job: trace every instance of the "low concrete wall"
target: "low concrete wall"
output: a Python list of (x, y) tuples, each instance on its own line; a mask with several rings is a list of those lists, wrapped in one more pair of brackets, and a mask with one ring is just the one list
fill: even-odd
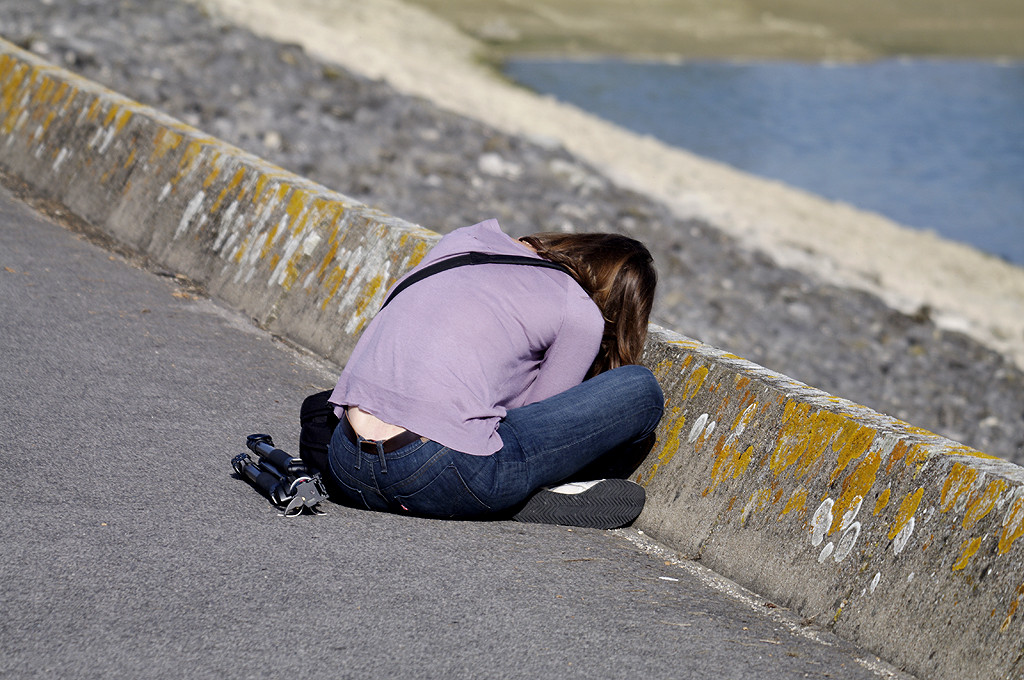
[(271, 331), (292, 338), (328, 358), (344, 363), (359, 333), (379, 307), (393, 281), (422, 258), (439, 238), (437, 234), (384, 214), (270, 164), (154, 110), (141, 105), (0, 41), (0, 163), (119, 241), (204, 284), (210, 293), (250, 315)]
[(636, 526), (721, 573), (925, 678), (1020, 678), (1024, 632), (1018, 607), (1024, 597), (1024, 512), (1024, 469), (798, 382), (698, 342), (658, 329), (648, 344), (645, 361), (656, 373), (667, 395), (667, 412), (660, 426), (658, 446), (635, 477), (647, 487), (648, 503)]
[[(668, 411), (661, 425), (657, 447), (636, 476), (648, 489), (648, 504), (636, 526), (671, 546), (918, 675), (940, 678), (1002, 678), (1023, 674), (1024, 631), (1018, 610), (1024, 588), (1024, 469), (808, 387), (696, 341), (653, 327), (644, 359), (664, 385)], [(250, 315), (269, 329), (342, 364), (392, 282), (437, 243), (438, 235), (359, 204), (45, 62), (0, 41), (0, 164), (116, 239), (201, 282), (214, 295)]]

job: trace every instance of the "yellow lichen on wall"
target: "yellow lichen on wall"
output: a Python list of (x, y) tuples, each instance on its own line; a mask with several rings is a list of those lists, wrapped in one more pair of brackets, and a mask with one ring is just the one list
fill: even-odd
[(713, 492), (723, 480), (731, 476), (736, 479), (746, 470), (754, 454), (754, 449), (752, 445), (745, 448), (735, 446), (731, 438), (724, 436), (719, 437), (719, 442), (715, 449), (716, 458), (712, 468), (712, 478), (711, 485), (704, 490), (704, 495)]
[(993, 508), (998, 500), (1003, 491), (1007, 488), (1008, 484), (1005, 480), (998, 479), (992, 481), (983, 493), (971, 499), (968, 503), (962, 524), (964, 529), (970, 529), (980, 520), (986, 516)]
[[(742, 409), (735, 418), (730, 430), (719, 435), (715, 450), (715, 462), (713, 463), (711, 484), (705, 488), (703, 495), (713, 492), (719, 484), (730, 476), (735, 479), (745, 472), (755, 454), (752, 444), (744, 448), (736, 442), (749, 425), (757, 413), (757, 403), (753, 401), (756, 397), (753, 393), (743, 390), (740, 405)], [(718, 413), (719, 418), (730, 400), (723, 398), (719, 403)], [(706, 435), (702, 432), (694, 448), (699, 448), (704, 441)]]
[[(204, 191), (209, 189), (219, 177), (223, 169), (223, 155), (218, 151), (214, 149), (211, 153), (211, 159), (209, 164), (210, 169), (203, 181), (202, 186)], [(215, 209), (212, 205), (211, 210)]]
[(236, 190), (246, 175), (246, 169), (244, 166), (238, 168), (235, 173), (225, 186), (221, 190), (211, 207), (211, 212), (216, 210), (220, 207), (227, 196)]
[(805, 507), (808, 494), (807, 490), (803, 488), (799, 488), (793, 491), (778, 518), (779, 522), (784, 517), (793, 512), (801, 513)]
[(280, 222), (271, 226), (269, 230), (265, 234), (265, 238), (261, 244), (260, 251), (258, 256), (260, 260), (265, 260), (275, 245), (278, 236), (282, 226)]
[(912, 493), (907, 495), (902, 502), (892, 526), (888, 534), (889, 540), (893, 540), (908, 524), (912, 520), (921, 501), (924, 493), (923, 487)]
[[(292, 286), (303, 274), (299, 268), (303, 261), (322, 240), (322, 235), (312, 230), (326, 218), (329, 222), (340, 219), (345, 209), (340, 201), (328, 201), (319, 196), (311, 197), (308, 192), (295, 190), (284, 211), (289, 217), (288, 231), (290, 235), (288, 243), (285, 247), (285, 258), (282, 271), (275, 270), (275, 276), (271, 279), (276, 282), (285, 290), (290, 290)], [(310, 263), (309, 268), (318, 268), (321, 273), (330, 260), (326, 259), (320, 264)], [(329, 248), (331, 259), (337, 247), (336, 240)]]
[(1022, 598), (1024, 598), (1024, 585), (1021, 585), (1015, 590), (1014, 597), (1009, 606), (1006, 615), (999, 628), (999, 633), (1005, 633), (1011, 624), (1016, 611)]
[(120, 111), (120, 107), (116, 104), (112, 104), (107, 112), (106, 118), (103, 120), (102, 125), (104, 127), (109, 127), (116, 119)]
[(854, 423), (841, 414), (823, 410), (812, 412), (815, 407), (810, 403), (789, 400), (785, 406), (776, 446), (769, 459), (769, 466), (777, 477), (794, 465), (793, 476), (798, 479), (805, 475), (827, 450), (831, 449), (837, 456), (837, 462), (829, 481), (834, 481), (850, 462), (861, 456), (870, 446), (876, 433), (874, 429)]
[(701, 348), (701, 343), (697, 341), (683, 338), (673, 340), (669, 341), (668, 345), (669, 344), (680, 346), (685, 348), (689, 350), (695, 350)]
[(683, 400), (688, 400), (694, 396), (701, 388), (710, 370), (705, 366), (701, 366), (694, 371), (687, 379), (681, 398)]
[[(838, 429), (831, 443), (832, 449), (837, 458), (836, 466), (829, 478), (830, 483), (839, 477), (848, 465), (853, 461), (858, 459), (870, 448), (876, 437), (877, 430), (859, 424), (847, 419), (841, 415), (828, 412), (822, 412), (827, 414), (827, 420), (832, 421), (831, 426)], [(875, 467), (875, 472), (881, 462), (880, 457)]]
[(1010, 509), (1006, 514), (1003, 521), (998, 543), (998, 553), (1001, 555), (1006, 553), (1012, 546), (1014, 542), (1024, 534), (1024, 498), (1018, 498), (1012, 505)]
[(843, 519), (847, 511), (860, 503), (869, 492), (875, 481), (877, 473), (882, 461), (881, 455), (876, 451), (871, 451), (844, 480), (842, 484), (842, 492), (833, 507), (833, 522), (827, 533), (830, 534), (842, 528)]
[(336, 266), (329, 274), (324, 282), (323, 287), (326, 293), (321, 304), (321, 311), (325, 310), (328, 304), (346, 278), (347, 270)]
[[(65, 81), (60, 81), (50, 100), (50, 105), (55, 108), (60, 107), (64, 103), (68, 103), (73, 99), (74, 95), (77, 91), (71, 84)], [(64, 102), (66, 96), (68, 102)]]
[(977, 482), (979, 475), (979, 471), (960, 462), (955, 462), (947, 476), (940, 493), (940, 511), (944, 513), (954, 507), (961, 495), (970, 490)]
[[(681, 445), (680, 434), (686, 423), (686, 416), (680, 415), (682, 408), (677, 406), (672, 408), (670, 413), (662, 422), (672, 422), (661, 448), (656, 461), (652, 465), (646, 482), (642, 482), (646, 485), (652, 481), (660, 466), (667, 464), (677, 453)], [(641, 481), (638, 476), (637, 482)]]
[(3, 84), (0, 94), (0, 108), (5, 114), (0, 130), (4, 135), (9, 134), (14, 130), (16, 122), (22, 110), (22, 106), (15, 106), (15, 100), (21, 91), (21, 86), (27, 75), (28, 69), (19, 61), (6, 54), (0, 56), (0, 80)]
[(384, 275), (378, 274), (369, 281), (364, 288), (356, 307), (355, 316), (362, 316), (366, 311), (370, 304), (381, 288), (384, 283), (385, 279)]
[[(430, 250), (432, 249), (434, 244), (420, 238), (414, 246), (412, 251), (409, 256), (408, 261), (408, 266), (410, 269), (418, 265)], [(400, 238), (399, 247), (404, 249), (409, 238), (413, 237), (413, 234), (405, 234)]]
[(153, 149), (147, 163), (153, 163), (163, 158), (169, 152), (177, 148), (184, 140), (184, 136), (174, 132), (167, 128), (161, 127), (154, 137)]
[(741, 525), (744, 526), (751, 515), (758, 513), (768, 506), (772, 501), (772, 490), (769, 488), (762, 488), (754, 491), (741, 513), (740, 520)]
[(823, 452), (824, 446), (816, 448), (814, 438), (815, 430), (813, 421), (809, 414), (812, 408), (811, 404), (790, 400), (785, 405), (776, 446), (769, 458), (769, 466), (773, 473), (777, 476), (798, 461), (807, 457), (814, 459)]
[(671, 359), (662, 359), (654, 368), (652, 372), (661, 384), (665, 384), (667, 381), (672, 371), (674, 364)]
[(895, 445), (889, 456), (885, 469), (886, 473), (890, 473), (897, 464), (902, 461), (905, 467), (911, 467), (923, 462), (927, 459), (928, 455), (926, 447), (920, 442), (911, 444), (901, 438)]
[(882, 491), (877, 500), (872, 513), (875, 516), (881, 513), (887, 506), (889, 502), (891, 492), (891, 488), (887, 488)]
[(296, 188), (292, 190), (291, 195), (285, 206), (284, 211), (289, 218), (290, 225), (289, 230), (293, 233), (299, 232), (304, 225), (302, 217), (307, 211), (307, 205), (310, 200), (309, 192)]
[(115, 132), (120, 134), (134, 115), (134, 111), (130, 109), (126, 108), (122, 112), (115, 124)]
[(99, 97), (93, 97), (89, 105), (85, 111), (85, 121), (94, 122), (97, 118), (103, 103)]
[(44, 105), (48, 103), (50, 95), (56, 88), (56, 82), (41, 69), (35, 68), (32, 72), (32, 80), (37, 84), (30, 90), (29, 103), (35, 111), (34, 115), (37, 116), (43, 115), (50, 108)]
[[(326, 270), (334, 261), (335, 257), (340, 246), (339, 240), (336, 238), (330, 240), (326, 254), (321, 260), (319, 268), (315, 277), (317, 281), (323, 281)], [(324, 305), (338, 289), (336, 284), (333, 289), (330, 289), (324, 300)], [(337, 267), (331, 277), (341, 269)]]
[(960, 555), (957, 561), (952, 565), (952, 571), (959, 571), (965, 569), (970, 559), (979, 549), (982, 541), (982, 537), (976, 537), (972, 539), (967, 539), (962, 543)]

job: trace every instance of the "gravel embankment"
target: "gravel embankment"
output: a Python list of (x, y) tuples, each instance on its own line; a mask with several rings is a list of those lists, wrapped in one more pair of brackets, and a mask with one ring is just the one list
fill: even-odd
[(477, 122), (442, 111), (427, 102), (399, 95), (384, 83), (357, 78), (342, 69), (310, 59), (299, 47), (277, 44), (207, 16), (194, 6), (168, 0), (120, 1), (0, 0), (0, 36), (81, 74), (349, 196), (442, 233), (495, 216), (513, 236), (544, 230), (620, 230), (647, 241), (658, 260), (662, 285), (654, 322), (734, 353), (812, 385), (1018, 463), (1024, 463), (1024, 375), (1010, 361), (962, 335), (936, 329), (925, 308), (912, 317), (894, 311), (870, 295), (820, 283), (747, 250), (709, 224), (675, 219), (663, 205), (619, 188), (562, 149), (499, 133)]

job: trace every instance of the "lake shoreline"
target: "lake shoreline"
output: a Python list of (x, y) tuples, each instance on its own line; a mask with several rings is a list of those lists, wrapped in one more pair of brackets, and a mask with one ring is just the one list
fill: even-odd
[(867, 63), (822, 65), (791, 61), (654, 63), (612, 58), (597, 60), (511, 58), (505, 62), (503, 74), (533, 91), (569, 103), (641, 135), (650, 134), (662, 142), (732, 166), (741, 171), (776, 180), (826, 198), (846, 202), (919, 231), (930, 230), (947, 239), (963, 243), (1024, 268), (1024, 258), (1024, 90), (1013, 86), (1024, 81), (1024, 61), (1012, 64), (948, 59), (918, 60), (885, 59)]

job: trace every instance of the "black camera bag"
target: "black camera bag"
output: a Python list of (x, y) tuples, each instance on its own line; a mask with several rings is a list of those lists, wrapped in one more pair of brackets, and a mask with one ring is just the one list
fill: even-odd
[(309, 466), (324, 473), (326, 478), (328, 467), (327, 458), (328, 446), (333, 433), (339, 422), (332, 405), (327, 402), (332, 390), (327, 390), (305, 397), (300, 410), (300, 439), (299, 444), (300, 458)]

